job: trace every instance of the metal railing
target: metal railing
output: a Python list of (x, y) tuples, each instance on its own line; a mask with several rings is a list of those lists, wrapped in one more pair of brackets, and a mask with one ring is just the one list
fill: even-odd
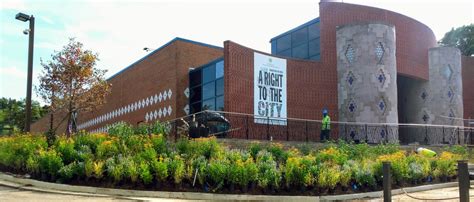
[[(413, 144), (428, 145), (455, 144), (470, 144), (474, 143), (474, 127), (457, 126), (449, 125), (415, 124), (381, 123), (366, 123), (342, 122), (332, 121), (330, 125), (330, 140), (342, 139), (347, 141), (360, 142), (365, 142), (370, 144), (387, 143)], [(230, 138), (264, 140), (302, 141), (307, 142), (320, 142), (322, 120), (314, 120), (293, 118), (279, 119), (257, 116), (250, 114), (216, 111), (205, 111), (221, 114), (230, 124), (230, 128), (222, 127), (217, 123), (208, 124), (207, 126), (209, 133)], [(204, 111), (193, 114), (168, 121), (170, 132), (170, 136), (176, 139), (180, 136), (185, 135), (189, 135), (189, 123), (194, 122), (197, 124), (202, 124), (205, 118), (202, 117)]]

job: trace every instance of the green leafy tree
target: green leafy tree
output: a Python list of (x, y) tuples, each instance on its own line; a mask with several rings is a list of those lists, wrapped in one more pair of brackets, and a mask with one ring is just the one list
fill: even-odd
[[(12, 132), (23, 131), (25, 124), (25, 99), (19, 100), (8, 98), (0, 98), (0, 134), (11, 134)], [(46, 106), (41, 106), (40, 103), (36, 101), (32, 101), (32, 121), (36, 121), (42, 117), (47, 113), (49, 107), (45, 105)]]
[(451, 31), (447, 32), (442, 39), (438, 42), (441, 46), (445, 46), (456, 47), (461, 51), (462, 55), (469, 56), (470, 56), (474, 55), (474, 24), (469, 24), (471, 25), (467, 25), (460, 27), (456, 28), (452, 28)]
[[(66, 135), (69, 135), (77, 130), (74, 120), (77, 118), (77, 114), (91, 111), (96, 109), (105, 103), (106, 97), (110, 92), (111, 85), (104, 79), (105, 70), (96, 69), (95, 65), (98, 60), (98, 55), (89, 50), (85, 50), (82, 43), (75, 41), (75, 39), (70, 39), (69, 43), (65, 45), (61, 51), (55, 52), (52, 56), (52, 60), (45, 63), (42, 60), (43, 71), (39, 78), (40, 82), (36, 92), (42, 97), (45, 102), (50, 104), (51, 114), (61, 114), (56, 112), (65, 112), (66, 116), (58, 118), (61, 120), (56, 128), (51, 127), (50, 133), (54, 134), (58, 127), (67, 119)], [(53, 117), (51, 117), (51, 123), (53, 123)]]

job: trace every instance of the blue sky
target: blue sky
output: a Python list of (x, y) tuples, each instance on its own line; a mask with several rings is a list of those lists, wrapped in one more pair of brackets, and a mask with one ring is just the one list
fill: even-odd
[[(36, 19), (35, 32), (34, 67), (33, 85), (37, 85), (38, 75), (41, 71), (40, 58), (47, 62), (55, 50), (60, 50), (70, 37), (74, 37), (89, 49), (100, 54), (97, 68), (108, 69), (107, 78), (145, 55), (144, 47), (157, 48), (176, 37), (180, 37), (220, 46), (227, 39), (266, 52), (270, 52), (269, 39), (296, 26), (319, 16), (318, 0), (228, 0), (206, 0), (202, 1), (184, 0), (140, 0), (136, 1), (126, 0), (113, 1), (109, 0), (0, 0), (0, 97), (24, 98), (26, 94), (26, 77), (28, 36), (21, 33), (29, 24), (14, 19), (16, 13), (21, 12), (34, 15)], [(474, 23), (474, 3), (468, 0), (344, 0), (345, 3), (359, 4), (382, 8), (398, 12), (416, 19), (432, 28), (438, 40), (453, 27)], [(34, 92), (33, 99), (39, 100)]]

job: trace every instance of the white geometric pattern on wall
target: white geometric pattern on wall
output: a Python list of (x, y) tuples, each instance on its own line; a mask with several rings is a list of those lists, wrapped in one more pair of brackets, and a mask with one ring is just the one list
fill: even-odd
[(172, 113), (172, 108), (170, 105), (167, 107), (165, 107), (158, 109), (150, 111), (145, 114), (145, 121), (147, 122), (159, 119), (164, 118), (171, 115)]
[[(120, 116), (136, 111), (143, 108), (164, 102), (167, 100), (171, 100), (173, 93), (171, 89), (166, 89), (148, 97), (144, 98), (137, 99), (137, 101), (122, 106), (98, 116), (78, 125), (78, 129), (81, 130), (101, 123)], [(148, 113), (148, 119), (156, 119), (162, 116), (164, 117), (171, 114), (172, 110), (171, 105), (157, 111), (151, 117)], [(107, 131), (103, 128), (100, 128), (93, 131), (100, 132), (104, 132)]]
[(184, 96), (185, 94), (186, 98), (189, 98), (190, 93), (189, 88), (186, 88), (184, 91)]
[(187, 104), (183, 109), (187, 116), (188, 114), (189, 116), (190, 111), (189, 113), (189, 105)]

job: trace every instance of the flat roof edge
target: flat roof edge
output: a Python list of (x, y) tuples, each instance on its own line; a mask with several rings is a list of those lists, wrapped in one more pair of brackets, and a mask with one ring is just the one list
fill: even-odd
[(132, 67), (144, 60), (150, 56), (163, 49), (173, 43), (177, 41), (181, 41), (190, 43), (198, 45), (207, 47), (212, 48), (223, 50), (223, 47), (215, 46), (213, 45), (200, 42), (182, 38), (178, 37), (175, 37), (175, 38), (156, 49), (152, 51), (143, 57), (129, 65), (113, 75), (106, 79), (108, 81)]
[(311, 20), (298, 26), (287, 31), (274, 37), (270, 39), (270, 43), (271, 42), (276, 39), (281, 37), (282, 36), (297, 30), (302, 28), (310, 24), (315, 23), (320, 21), (320, 17), (318, 17), (316, 18)]

